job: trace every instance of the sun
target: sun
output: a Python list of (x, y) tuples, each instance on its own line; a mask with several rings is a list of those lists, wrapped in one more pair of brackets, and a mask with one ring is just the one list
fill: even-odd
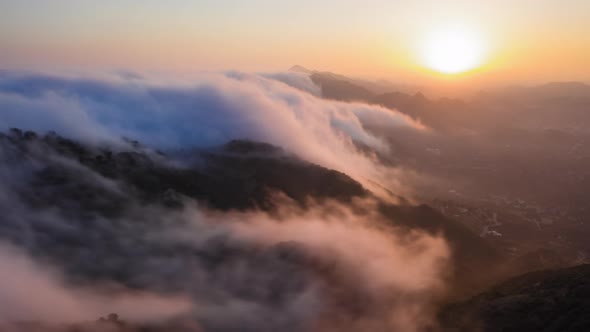
[(465, 27), (457, 26), (448, 26), (434, 31), (426, 38), (421, 53), (422, 61), (425, 66), (440, 73), (449, 74), (457, 74), (472, 70), (480, 66), (484, 60), (484, 47), (482, 38), (476, 32)]

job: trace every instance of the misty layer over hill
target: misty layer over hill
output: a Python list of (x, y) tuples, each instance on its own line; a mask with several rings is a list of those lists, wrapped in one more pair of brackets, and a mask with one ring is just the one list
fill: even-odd
[(164, 84), (154, 79), (132, 79), (109, 76), (105, 78), (74, 78), (16, 73), (0, 74), (0, 111), (4, 121), (0, 124), (4, 130), (14, 127), (42, 131), (55, 130), (61, 134), (88, 141), (115, 141), (122, 136), (136, 139), (149, 146), (164, 149), (179, 149), (219, 145), (233, 139), (247, 139), (271, 143), (285, 148), (306, 160), (347, 174), (368, 187), (370, 181), (379, 183), (390, 189), (402, 190), (393, 170), (374, 161), (375, 153), (386, 154), (389, 148), (384, 140), (365, 128), (365, 124), (375, 123), (394, 132), (400, 130), (421, 131), (421, 126), (404, 115), (381, 107), (324, 100), (309, 92), (318, 88), (307, 76), (290, 73), (267, 75), (232, 73), (204, 75), (195, 81)]
[[(0, 329), (30, 331), (336, 331), (435, 331), (448, 325), (438, 323), (450, 302), (463, 300), (512, 275), (547, 267), (565, 266), (585, 259), (577, 256), (584, 241), (571, 243), (569, 236), (554, 243), (555, 227), (525, 228), (531, 223), (517, 219), (519, 210), (496, 215), (497, 204), (482, 225), (472, 220), (491, 204), (463, 207), (478, 200), (460, 200), (471, 176), (479, 179), (481, 168), (471, 166), (471, 149), (494, 144), (482, 138), (471, 147), (464, 139), (427, 122), (426, 126), (409, 112), (361, 102), (336, 101), (322, 98), (324, 86), (300, 68), (298, 73), (249, 74), (235, 73), (206, 74), (193, 81), (165, 81), (133, 75), (84, 78), (7, 72), (0, 74), (0, 210), (0, 263), (5, 281), (0, 288)], [(472, 196), (504, 190), (481, 184), (498, 181), (499, 176), (473, 182)], [(542, 151), (551, 158), (559, 154), (560, 144)], [(489, 159), (505, 155), (493, 147), (486, 151)], [(583, 234), (584, 227), (571, 223), (572, 233)], [(420, 94), (407, 100), (411, 104), (415, 97), (430, 105), (431, 101)], [(112, 312), (120, 314), (95, 322), (96, 318)], [(521, 144), (529, 152), (536, 138)], [(539, 251), (538, 243), (549, 243), (548, 249)]]
[[(391, 223), (404, 228), (421, 230), (434, 235), (442, 233), (459, 252), (466, 252), (468, 247), (477, 258), (494, 258), (493, 251), (462, 226), (439, 215), (428, 207), (409, 204), (391, 204), (382, 201), (349, 177), (344, 174), (303, 161), (271, 145), (246, 141), (232, 141), (217, 148), (176, 153), (177, 157), (173, 157), (141, 147), (137, 142), (131, 142), (127, 149), (113, 151), (107, 147), (92, 147), (52, 134), (40, 136), (33, 132), (22, 132), (14, 128), (9, 134), (2, 136), (5, 160), (10, 168), (23, 169), (23, 165), (39, 158), (35, 163), (39, 168), (30, 174), (30, 183), (35, 189), (30, 192), (28, 187), (15, 188), (31, 204), (38, 208), (62, 208), (67, 211), (70, 204), (77, 204), (81, 206), (66, 213), (93, 211), (105, 217), (123, 215), (130, 204), (154, 205), (174, 210), (183, 208), (186, 199), (195, 200), (204, 206), (219, 210), (261, 210), (276, 212), (285, 203), (303, 209), (323, 204), (343, 203), (356, 208), (359, 215), (378, 212)], [(67, 167), (68, 160), (98, 178), (104, 178), (107, 183), (113, 181), (131, 191), (127, 194), (138, 201), (125, 201), (125, 195), (117, 195), (122, 189), (110, 193), (79, 178), (76, 172)], [(55, 163), (51, 158), (42, 157), (43, 154), (54, 155), (66, 164)]]
[[(435, 323), (431, 317), (434, 295), (441, 292), (450, 252), (436, 230), (457, 232), (449, 224), (413, 225), (411, 208), (388, 207), (388, 212), (399, 214), (400, 225), (377, 212), (380, 203), (370, 200), (368, 192), (346, 175), (298, 160), (269, 145), (235, 140), (217, 149), (191, 153), (190, 158), (173, 159), (130, 142), (130, 147), (114, 149), (86, 146), (53, 134), (43, 136), (15, 129), (0, 137), (2, 156), (2, 209), (8, 212), (3, 218), (0, 234), (6, 243), (2, 258), (9, 281), (16, 273), (22, 277), (2, 289), (11, 303), (0, 303), (3, 320), (33, 319), (60, 320), (90, 319), (100, 311), (116, 309), (123, 316), (141, 322), (170, 320), (172, 325), (187, 321), (201, 329), (214, 331), (239, 330), (357, 330), (367, 326), (378, 331), (398, 326), (409, 330)], [(30, 299), (25, 291), (28, 279), (49, 296), (47, 306), (39, 302), (32, 311), (24, 313)], [(45, 266), (52, 266), (62, 272), (58, 278)], [(146, 297), (155, 303), (143, 313), (143, 305), (150, 305)], [(245, 211), (221, 212), (228, 209)]]

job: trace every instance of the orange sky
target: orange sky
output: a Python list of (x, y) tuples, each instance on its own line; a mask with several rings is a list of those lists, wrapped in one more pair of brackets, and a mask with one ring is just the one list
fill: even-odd
[[(75, 0), (34, 1), (30, 0), (0, 0), (0, 69), (116, 69), (174, 71), (222, 70), (227, 69), (266, 71), (284, 70), (294, 64), (353, 75), (402, 81), (468, 85), (494, 83), (578, 80), (590, 82), (590, 1), (576, 0), (465, 1), (417, 1), (407, 4), (383, 0), (354, 1), (340, 0), (283, 2), (266, 0), (170, 1), (140, 0), (105, 1)], [(421, 61), (420, 49), (429, 33), (456, 23), (476, 32), (487, 49), (482, 66), (466, 74), (450, 76), (432, 72)]]

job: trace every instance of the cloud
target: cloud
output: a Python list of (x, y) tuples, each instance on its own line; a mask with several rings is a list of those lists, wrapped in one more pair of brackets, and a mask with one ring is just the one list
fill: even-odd
[[(0, 130), (11, 127), (52, 130), (81, 139), (95, 141), (116, 140), (123, 136), (133, 138), (153, 147), (171, 149), (218, 145), (232, 139), (252, 139), (281, 146), (309, 161), (347, 173), (367, 186), (379, 178), (391, 178), (391, 170), (375, 162), (374, 153), (388, 153), (388, 144), (367, 127), (376, 124), (383, 130), (390, 132), (405, 130), (421, 130), (422, 126), (401, 113), (377, 106), (358, 103), (348, 103), (326, 100), (317, 97), (317, 87), (307, 77), (293, 73), (259, 74), (233, 73), (204, 74), (191, 81), (176, 82), (154, 79), (129, 78), (120, 75), (112, 78), (77, 78), (41, 75), (7, 74), (0, 76), (0, 115), (3, 119)], [(370, 150), (360, 151), (359, 146)]]
[[(426, 235), (418, 232), (407, 234), (387, 225), (377, 213), (360, 215), (339, 204), (329, 204), (298, 212), (282, 211), (283, 216), (277, 221), (276, 216), (272, 217), (258, 214), (240, 215), (240, 219), (250, 222), (232, 222), (233, 217), (224, 216), (241, 237), (264, 244), (297, 243), (308, 252), (313, 253), (314, 259), (330, 269), (328, 273), (321, 273), (321, 290), (332, 295), (326, 300), (330, 303), (323, 308), (325, 316), (318, 319), (326, 331), (394, 330), (407, 331), (418, 331), (435, 324), (431, 299), (443, 289), (443, 282), (450, 253), (445, 240), (439, 237)], [(365, 201), (356, 203), (371, 210), (372, 201)], [(362, 315), (357, 315), (357, 300), (364, 306)], [(348, 316), (335, 320), (331, 314)]]

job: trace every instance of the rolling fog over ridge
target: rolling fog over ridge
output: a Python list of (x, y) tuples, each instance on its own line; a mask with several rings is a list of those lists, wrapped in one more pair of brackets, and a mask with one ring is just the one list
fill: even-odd
[(590, 49), (590, 2), (578, 0), (443, 1), (335, 0), (198, 0), (51, 1), (0, 0), (0, 332), (590, 332)]
[[(102, 328), (207, 331), (251, 330), (316, 331), (421, 331), (447, 328), (460, 320), (439, 320), (439, 313), (448, 318), (447, 303), (462, 301), (509, 277), (529, 271), (587, 263), (587, 195), (588, 133), (584, 125), (589, 95), (549, 86), (481, 96), (471, 101), (440, 99), (394, 91), (376, 93), (341, 75), (289, 72), (269, 74), (228, 73), (208, 74), (190, 83), (163, 83), (138, 76), (76, 77), (7, 72), (0, 75), (0, 114), (2, 118), (2, 206), (11, 213), (4, 217), (2, 263), (25, 276), (38, 275), (43, 289), (72, 309), (54, 313), (50, 305), (39, 305), (31, 317), (22, 316), (29, 304), (25, 291), (9, 293), (14, 310), (2, 310), (3, 321), (41, 320), (51, 324), (88, 322), (115, 310), (126, 322), (123, 326), (108, 321), (76, 328)], [(467, 320), (483, 325), (487, 318), (469, 312)]]

